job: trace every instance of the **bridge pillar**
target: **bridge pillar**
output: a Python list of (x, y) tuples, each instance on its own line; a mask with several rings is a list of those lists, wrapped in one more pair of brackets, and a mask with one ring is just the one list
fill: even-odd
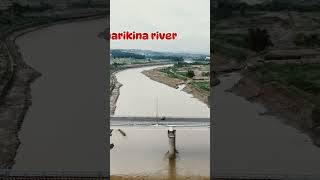
[(169, 151), (168, 153), (169, 159), (175, 159), (176, 155), (176, 130), (175, 130), (171, 127), (170, 126), (168, 131), (169, 145)]

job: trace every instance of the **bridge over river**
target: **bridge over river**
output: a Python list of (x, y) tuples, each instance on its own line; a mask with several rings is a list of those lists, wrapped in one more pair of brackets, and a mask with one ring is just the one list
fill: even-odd
[(157, 118), (155, 117), (111, 117), (110, 122), (110, 126), (161, 126), (165, 126), (186, 127), (201, 127), (210, 126), (210, 119), (208, 118), (196, 118), (176, 117)]

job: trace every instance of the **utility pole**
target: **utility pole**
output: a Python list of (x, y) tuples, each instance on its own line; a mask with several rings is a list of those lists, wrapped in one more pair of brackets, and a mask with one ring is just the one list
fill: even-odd
[(156, 97), (156, 119), (158, 119), (158, 97)]

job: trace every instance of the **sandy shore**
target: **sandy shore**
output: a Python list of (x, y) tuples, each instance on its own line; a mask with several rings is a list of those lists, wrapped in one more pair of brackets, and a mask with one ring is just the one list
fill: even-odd
[(180, 79), (168, 77), (166, 74), (159, 71), (159, 70), (163, 68), (158, 68), (154, 69), (141, 72), (148, 77), (153, 80), (167, 85), (174, 88), (178, 88), (178, 86), (182, 84), (186, 84), (185, 88), (182, 90), (188, 93), (193, 95), (196, 98), (209, 106), (209, 98), (210, 92), (206, 92), (200, 89), (196, 88), (188, 83)]

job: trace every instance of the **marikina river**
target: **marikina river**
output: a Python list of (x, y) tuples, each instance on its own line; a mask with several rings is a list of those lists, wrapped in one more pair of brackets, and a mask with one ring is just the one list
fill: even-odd
[(107, 134), (105, 125), (108, 118), (105, 113), (107, 80), (107, 57), (106, 50), (108, 47), (106, 42), (98, 37), (98, 34), (102, 32), (107, 26), (107, 20), (101, 19), (56, 25), (23, 35), (15, 41), (19, 46), (25, 62), (30, 65), (43, 75), (32, 84), (32, 105), (29, 109), (23, 123), (22, 129), (19, 135), (21, 142), (15, 161), (14, 170), (47, 170), (51, 171), (62, 170), (71, 170), (106, 171), (107, 165), (106, 159), (109, 152), (109, 144), (106, 144)]

